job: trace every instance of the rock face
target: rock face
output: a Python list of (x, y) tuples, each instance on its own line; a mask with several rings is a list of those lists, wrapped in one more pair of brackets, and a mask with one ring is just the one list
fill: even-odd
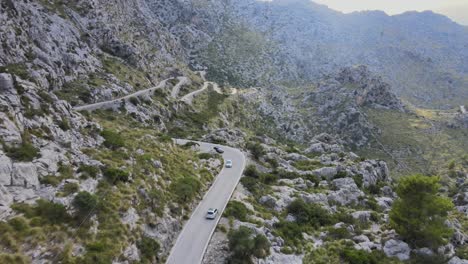
[(359, 197), (364, 196), (364, 193), (358, 188), (356, 184), (352, 178), (340, 178), (332, 181), (332, 186), (337, 190), (332, 192), (328, 195), (328, 199), (336, 202), (342, 205), (355, 204), (359, 202)]
[[(305, 153), (309, 154), (338, 153), (343, 151), (343, 146), (354, 148), (365, 146), (380, 133), (379, 129), (370, 121), (366, 113), (365, 109), (390, 109), (396, 111), (406, 111), (401, 102), (391, 91), (389, 84), (373, 73), (365, 66), (345, 67), (333, 74), (320, 78), (313, 89), (305, 89), (300, 96), (293, 97), (280, 87), (273, 86), (242, 95), (247, 104), (252, 106), (252, 111), (257, 111), (265, 118), (274, 122), (265, 125), (285, 137), (308, 145)], [(251, 122), (265, 122), (257, 118)], [(339, 142), (335, 137), (340, 138)]]
[(408, 245), (405, 242), (397, 240), (391, 239), (385, 243), (383, 250), (386, 255), (390, 257), (396, 257), (400, 260), (402, 261), (407, 260), (410, 258), (410, 254), (411, 250)]
[(331, 133), (337, 134), (347, 143), (356, 146), (361, 146), (367, 144), (374, 134), (378, 132), (368, 120), (366, 115), (361, 109), (365, 107), (391, 109), (400, 111), (404, 110), (402, 104), (390, 90), (390, 86), (380, 78), (374, 75), (364, 66), (344, 68), (338, 73), (322, 80), (317, 84), (318, 88), (306, 96), (303, 102), (303, 107), (314, 106), (318, 109), (315, 115), (322, 128)]
[(37, 169), (34, 164), (30, 163), (14, 163), (13, 165), (12, 176), (12, 185), (17, 186), (23, 186), (27, 188), (30, 187), (38, 187), (39, 183)]

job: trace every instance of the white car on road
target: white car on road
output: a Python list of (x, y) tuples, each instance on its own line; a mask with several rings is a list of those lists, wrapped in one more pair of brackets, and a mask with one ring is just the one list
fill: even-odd
[(208, 210), (206, 215), (206, 219), (215, 219), (218, 213), (218, 210), (216, 209), (211, 208), (209, 209)]
[(233, 165), (232, 160), (227, 160), (225, 164), (226, 168), (232, 168)]

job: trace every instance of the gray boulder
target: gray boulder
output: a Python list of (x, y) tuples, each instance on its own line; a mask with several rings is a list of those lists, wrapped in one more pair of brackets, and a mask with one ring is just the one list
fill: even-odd
[(329, 180), (333, 178), (337, 173), (338, 172), (336, 167), (322, 167), (324, 168), (317, 169), (312, 171), (312, 174), (320, 178), (324, 178)]
[(449, 264), (468, 264), (468, 260), (462, 259), (460, 259), (460, 258), (456, 256), (451, 259), (450, 260), (448, 263)]
[(13, 169), (13, 165), (12, 164), (11, 159), (4, 155), (0, 155), (0, 185), (10, 185), (12, 184), (12, 180), (11, 178)]
[(371, 213), (371, 211), (356, 211), (351, 214), (354, 219), (358, 220), (362, 223), (366, 223), (370, 221)]
[(123, 251), (123, 256), (127, 259), (132, 262), (138, 262), (140, 261), (140, 257), (138, 249), (136, 245), (134, 244), (133, 244), (129, 246)]
[(409, 259), (411, 250), (408, 244), (400, 240), (391, 239), (385, 243), (383, 250), (385, 254), (389, 257), (397, 257), (400, 261), (404, 261)]
[(387, 164), (383, 161), (368, 160), (363, 162), (359, 163), (359, 168), (358, 173), (362, 175), (363, 177), (363, 185), (366, 187), (373, 185), (380, 181), (388, 181), (389, 179), (389, 170)]
[(12, 185), (15, 186), (23, 186), (28, 188), (31, 187), (38, 187), (39, 185), (38, 174), (36, 167), (33, 163), (14, 163), (13, 165), (12, 180)]
[(354, 204), (358, 203), (360, 197), (364, 196), (364, 194), (357, 186), (352, 178), (340, 178), (332, 181), (332, 187), (337, 190), (328, 194), (328, 199), (336, 202), (342, 205)]
[(0, 206), (8, 206), (12, 204), (13, 202), (13, 198), (12, 196), (4, 186), (0, 185)]
[(277, 206), (277, 202), (275, 198), (269, 195), (265, 195), (267, 196), (263, 196), (259, 199), (259, 203), (264, 205), (270, 208), (275, 208)]

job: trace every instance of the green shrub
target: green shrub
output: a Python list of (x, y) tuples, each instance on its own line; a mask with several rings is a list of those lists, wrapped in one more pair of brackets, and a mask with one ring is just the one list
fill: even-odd
[(19, 161), (30, 162), (34, 160), (35, 158), (39, 157), (39, 149), (38, 149), (31, 144), (31, 143), (23, 141), (20, 146), (16, 147), (9, 147), (5, 145), (4, 144), (4, 149), (7, 155), (14, 160)]
[(244, 175), (250, 177), (254, 178), (258, 178), (260, 177), (260, 173), (257, 169), (256, 166), (251, 164), (246, 167), (244, 171)]
[(23, 232), (28, 230), (29, 229), (29, 225), (26, 220), (26, 219), (20, 216), (21, 217), (16, 217), (9, 220), (8, 223), (15, 231), (19, 232)]
[(128, 100), (131, 101), (129, 102), (136, 106), (140, 104), (140, 100), (136, 97), (132, 97)]
[(207, 160), (213, 158), (214, 156), (213, 154), (209, 153), (199, 153), (198, 155), (199, 159), (203, 159)]
[(201, 188), (201, 184), (199, 180), (193, 177), (185, 177), (177, 179), (175, 182), (172, 183), (170, 187), (173, 191), (176, 196), (178, 201), (184, 203), (191, 201), (199, 192)]
[(304, 226), (302, 226), (295, 222), (291, 222), (280, 221), (280, 222), (274, 225), (275, 229), (275, 233), (280, 236), (284, 239), (287, 245), (296, 245), (302, 243), (303, 238)]
[(258, 258), (263, 258), (267, 257), (270, 253), (270, 243), (268, 239), (263, 235), (261, 234), (259, 234), (255, 236), (254, 241), (254, 246), (253, 255)]
[(16, 75), (22, 79), (25, 80), (31, 80), (30, 75), (27, 68), (26, 64), (20, 63), (16, 63), (18, 64), (9, 64), (5, 66), (0, 66), (0, 72), (3, 72), (12, 74)]
[(254, 158), (258, 160), (261, 157), (265, 154), (265, 150), (261, 144), (257, 142), (256, 143), (248, 142), (246, 146), (249, 151), (250, 151)]
[(31, 261), (25, 256), (18, 254), (14, 254), (0, 253), (0, 263), (17, 264), (24, 264), (31, 263)]
[(461, 246), (456, 249), (456, 256), (457, 256), (462, 259), (468, 259), (468, 244), (464, 244), (466, 245)]
[(276, 170), (275, 173), (279, 178), (286, 179), (294, 179), (302, 177), (305, 177), (294, 171)]
[(346, 178), (348, 175), (346, 171), (344, 170), (342, 170), (338, 172), (336, 173), (338, 174), (334, 175), (333, 179)]
[(253, 255), (259, 258), (263, 258), (269, 255), (269, 249), (270, 245), (266, 237), (260, 234), (254, 237), (252, 230), (242, 225), (239, 229), (229, 231), (228, 235), (229, 243), (229, 248), (232, 253), (231, 257), (229, 258), (228, 263), (253, 263), (251, 258)]
[(81, 173), (81, 177), (86, 178), (96, 178), (100, 170), (99, 168), (95, 166), (87, 165), (82, 164), (78, 169), (77, 173)]
[(159, 243), (155, 240), (151, 238), (144, 236), (143, 236), (141, 240), (137, 243), (137, 246), (141, 253), (142, 261), (146, 260), (150, 262), (148, 263), (154, 263), (157, 259), (157, 255), (160, 249), (160, 247)]
[(326, 209), (322, 208), (320, 205), (312, 203), (305, 203), (303, 199), (298, 198), (291, 203), (287, 208), (287, 212), (295, 216), (296, 220), (299, 224), (307, 224), (316, 228), (333, 223), (333, 219)]
[(73, 167), (70, 165), (66, 165), (62, 163), (59, 163), (58, 168), (58, 172), (60, 173), (60, 177), (63, 179), (69, 179), (73, 178), (74, 174)]
[(245, 205), (241, 202), (237, 201), (230, 201), (228, 204), (226, 209), (224, 213), (226, 217), (227, 217), (231, 216), (236, 218), (241, 221), (247, 221), (247, 216), (249, 212), (249, 211)]
[(63, 118), (58, 122), (58, 126), (63, 130), (66, 131), (70, 130), (71, 126), (69, 120), (65, 118)]
[(276, 159), (272, 159), (268, 158), (267, 160), (266, 158), (266, 162), (270, 164), (272, 168), (276, 169), (279, 165), (278, 161)]
[(120, 169), (109, 167), (108, 167), (103, 170), (103, 174), (111, 183), (115, 184), (118, 182), (128, 182), (129, 180), (129, 173)]
[(255, 178), (249, 177), (242, 177), (240, 181), (245, 188), (250, 192), (253, 194), (255, 194), (258, 192), (258, 188), (259, 184), (257, 180)]
[(125, 142), (123, 138), (117, 133), (113, 131), (106, 129), (101, 132), (101, 136), (105, 139), (104, 144), (107, 147), (113, 149), (117, 149), (125, 146)]
[(36, 206), (32, 208), (34, 216), (42, 217), (43, 222), (53, 224), (57, 224), (66, 223), (70, 221), (70, 217), (66, 210), (65, 206), (48, 201), (44, 200), (38, 200)]
[[(196, 142), (190, 141), (186, 143), (182, 146), (186, 149), (189, 149), (195, 146), (198, 147), (200, 146), (200, 144)], [(203, 154), (202, 152), (201, 154)]]
[(76, 193), (79, 189), (79, 185), (76, 183), (66, 183), (63, 187), (63, 193), (66, 197), (67, 196), (71, 194)]
[(344, 227), (339, 227), (337, 228), (333, 227), (328, 229), (328, 239), (336, 240), (343, 239), (347, 239), (351, 237), (351, 236), (348, 230)]
[(359, 174), (354, 176), (353, 175), (353, 179), (356, 184), (359, 188), (362, 188), (363, 184), (363, 175)]
[(85, 191), (82, 191), (77, 194), (74, 199), (72, 203), (73, 205), (77, 210), (78, 215), (80, 218), (84, 218), (91, 214), (93, 210), (97, 207), (98, 203), (98, 200), (96, 196)]
[(435, 248), (446, 243), (446, 239), (450, 237), (452, 233), (451, 229), (445, 225), (448, 213), (453, 209), (453, 205), (450, 199), (438, 195), (440, 177), (429, 177), (421, 175), (413, 175), (401, 179), (396, 190), (399, 198), (394, 203), (390, 215), (390, 224), (406, 241), (415, 246)]
[(271, 184), (276, 183), (279, 177), (276, 174), (264, 173), (260, 175), (260, 181), (265, 184)]
[(362, 250), (357, 250), (353, 248), (347, 248), (342, 252), (341, 256), (347, 263), (352, 264), (378, 264), (380, 259), (377, 258), (372, 254)]
[(57, 176), (51, 175), (46, 175), (48, 176), (44, 176), (40, 178), (39, 179), (40, 183), (46, 185), (51, 185), (55, 187), (59, 185), (62, 180), (62, 178)]

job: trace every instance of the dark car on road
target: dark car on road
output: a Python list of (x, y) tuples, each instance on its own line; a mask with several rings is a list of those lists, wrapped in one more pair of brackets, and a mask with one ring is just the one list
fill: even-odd
[(219, 147), (216, 146), (215, 148), (214, 146), (214, 150), (218, 153), (224, 153), (224, 150)]

